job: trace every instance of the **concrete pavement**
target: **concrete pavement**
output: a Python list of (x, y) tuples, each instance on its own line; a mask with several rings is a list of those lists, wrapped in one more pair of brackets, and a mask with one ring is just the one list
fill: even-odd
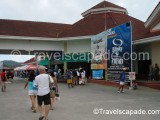
[[(108, 110), (112, 110), (116, 109), (123, 110), (137, 110), (141, 109), (148, 110), (160, 110), (160, 91), (148, 88), (142, 87), (135, 91), (131, 90), (125, 89), (125, 93), (117, 93), (117, 88), (115, 87), (111, 87), (94, 84), (88, 84), (84, 86), (76, 86), (75, 88), (71, 88), (69, 89), (66, 84), (59, 84), (60, 88), (60, 95), (61, 99), (59, 101), (55, 101), (55, 110), (49, 112), (49, 120), (137, 120), (160, 120), (160, 115), (131, 115), (133, 116), (127, 115), (100, 115), (102, 114), (97, 115), (93, 114), (93, 110), (96, 108), (100, 108)], [(0, 92), (0, 120), (38, 120), (39, 114), (37, 113), (33, 113), (30, 109), (31, 106), (29, 97), (27, 95), (27, 90), (23, 90), (25, 84), (23, 80), (13, 80), (13, 82), (7, 84), (7, 92), (5, 93)]]

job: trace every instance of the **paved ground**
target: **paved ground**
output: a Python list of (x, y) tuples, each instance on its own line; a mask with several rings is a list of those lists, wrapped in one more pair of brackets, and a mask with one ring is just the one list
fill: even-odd
[[(68, 89), (66, 84), (60, 84), (60, 93), (61, 99), (60, 101), (56, 101), (55, 110), (50, 112), (49, 116), (49, 120), (160, 120), (160, 115), (131, 115), (133, 116), (127, 115), (94, 115), (93, 112), (94, 108), (102, 108), (108, 110), (115, 110), (113, 109), (125, 110), (129, 109), (130, 110), (137, 110), (142, 109), (147, 110), (151, 109), (152, 110), (160, 110), (160, 91), (142, 87), (135, 91), (131, 90), (125, 90), (125, 93), (121, 94), (116, 92), (117, 88), (113, 87), (109, 87), (93, 84), (89, 84), (85, 86), (78, 86), (72, 89)], [(22, 89), (24, 88), (24, 82), (20, 81), (15, 81), (12, 83), (8, 83), (7, 90), (5, 94), (0, 92), (0, 120), (38, 120), (39, 113), (32, 113), (30, 110), (30, 105), (31, 107), (30, 101), (27, 95), (27, 90)]]

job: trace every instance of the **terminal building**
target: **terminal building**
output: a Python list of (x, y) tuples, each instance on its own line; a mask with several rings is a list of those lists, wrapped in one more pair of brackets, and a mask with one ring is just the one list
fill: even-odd
[[(147, 59), (143, 60), (140, 55), (138, 60), (133, 61), (133, 70), (136, 71), (137, 77), (140, 79), (147, 79), (149, 72), (149, 64), (156, 64), (160, 65), (160, 58), (159, 54), (160, 50), (160, 2), (158, 4), (145, 22), (142, 21), (129, 15), (127, 9), (109, 2), (107, 1), (103, 1), (82, 13), (83, 18), (73, 24), (59, 23), (52, 23), (31, 21), (9, 20), (4, 19), (0, 19), (0, 54), (9, 54), (13, 50), (20, 50), (24, 54), (28, 54), (28, 52), (32, 54), (43, 51), (51, 53), (57, 52), (68, 53), (82, 53), (86, 54), (91, 52), (91, 37), (100, 33), (108, 29), (130, 21), (132, 22), (133, 30), (133, 42), (132, 40), (133, 47), (133, 51), (137, 53), (144, 52), (150, 53), (148, 57), (147, 55)], [(51, 66), (59, 63), (60, 67), (64, 66), (64, 69), (69, 68), (77, 68), (80, 66), (85, 67), (90, 72), (90, 63), (88, 60), (84, 61), (76, 60), (72, 60), (55, 61), (51, 58), (50, 63)]]

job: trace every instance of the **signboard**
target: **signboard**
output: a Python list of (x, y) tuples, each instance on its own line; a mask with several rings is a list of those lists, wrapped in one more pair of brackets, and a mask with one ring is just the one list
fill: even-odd
[(125, 71), (131, 71), (131, 60), (132, 44), (132, 31), (131, 22), (128, 22), (126, 23), (113, 28), (107, 30), (107, 69), (110, 71), (122, 71), (122, 70), (124, 67), (128, 70)]
[[(92, 37), (91, 40), (91, 64), (94, 64), (94, 67), (96, 63), (97, 65), (97, 66), (96, 69), (106, 69), (106, 60), (105, 62), (106, 58), (105, 60), (106, 45), (106, 31), (105, 31), (101, 33)], [(97, 64), (101, 64), (102, 65), (99, 65)]]
[(92, 78), (95, 79), (104, 79), (103, 76), (103, 70), (92, 70)]
[(88, 52), (80, 53), (65, 53), (62, 51), (52, 51), (50, 54), (51, 59), (51, 63), (56, 63), (71, 62), (89, 62), (89, 56), (88, 58), (89, 54)]
[(136, 78), (135, 72), (129, 72), (129, 80), (135, 80)]

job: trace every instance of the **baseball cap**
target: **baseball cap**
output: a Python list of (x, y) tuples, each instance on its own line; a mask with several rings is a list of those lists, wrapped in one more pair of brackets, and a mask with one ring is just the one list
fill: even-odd
[(44, 66), (39, 66), (38, 68), (39, 70), (43, 70), (48, 69)]

